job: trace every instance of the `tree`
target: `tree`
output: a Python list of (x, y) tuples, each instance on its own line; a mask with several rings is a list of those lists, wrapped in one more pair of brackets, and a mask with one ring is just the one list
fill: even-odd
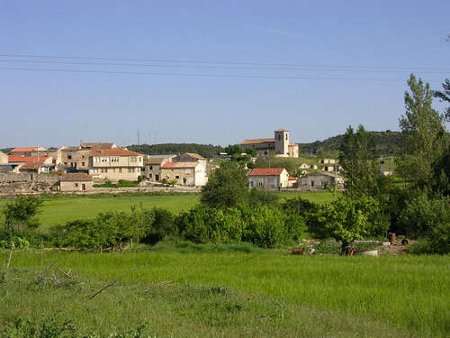
[(36, 197), (32, 196), (18, 196), (14, 201), (7, 203), (4, 208), (3, 212), (5, 219), (5, 224), (7, 229), (14, 230), (19, 230), (19, 228), (23, 227), (31, 229), (32, 228), (37, 228), (39, 224), (37, 217), (38, 212), (42, 204), (42, 200)]
[(379, 202), (368, 196), (363, 196), (357, 199), (351, 199), (347, 196), (342, 196), (333, 202), (323, 206), (319, 212), (319, 220), (329, 236), (342, 243), (342, 255), (346, 250), (355, 240), (362, 239), (366, 235), (374, 235), (373, 228), (377, 229), (381, 234), (387, 229), (388, 223), (380, 220), (378, 216), (380, 212)]
[[(444, 101), (450, 104), (450, 80), (446, 79), (442, 85), (443, 89), (443, 91), (433, 91), (433, 96), (439, 98), (442, 103)], [(445, 112), (445, 116), (446, 120), (450, 122), (450, 106), (446, 108)]]
[(339, 162), (343, 168), (342, 172), (346, 180), (346, 192), (351, 196), (356, 198), (362, 195), (368, 195), (375, 196), (379, 194), (381, 189), (381, 184), (384, 178), (381, 173), (377, 161), (370, 151), (370, 136), (366, 131), (362, 125), (359, 125), (356, 134), (350, 125), (347, 130), (340, 148)]
[(405, 102), (406, 110), (405, 115), (401, 117), (399, 122), (401, 128), (404, 153), (399, 158), (397, 167), (400, 174), (416, 188), (421, 189), (428, 188), (433, 179), (433, 165), (442, 157), (447, 145), (447, 138), (444, 123), (444, 117), (432, 108), (432, 92), (428, 83), (424, 84), (422, 80), (411, 74), (408, 83), (411, 92), (405, 92)]
[(248, 180), (245, 170), (235, 162), (225, 162), (211, 174), (207, 183), (202, 189), (201, 202), (210, 207), (214, 207), (224, 209), (224, 208), (233, 207), (246, 202), (248, 197)]

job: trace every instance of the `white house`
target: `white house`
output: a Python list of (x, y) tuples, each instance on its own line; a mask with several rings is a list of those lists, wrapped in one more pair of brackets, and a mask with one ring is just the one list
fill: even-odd
[(287, 188), (289, 185), (289, 175), (285, 168), (255, 168), (248, 174), (250, 188), (258, 188), (272, 190), (270, 189)]

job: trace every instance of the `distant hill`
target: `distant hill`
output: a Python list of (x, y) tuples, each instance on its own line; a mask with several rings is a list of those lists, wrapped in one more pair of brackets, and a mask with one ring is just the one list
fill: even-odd
[[(372, 139), (371, 150), (377, 155), (391, 156), (399, 152), (401, 148), (401, 133), (399, 132), (386, 130), (388, 131), (374, 131), (368, 132), (371, 136)], [(342, 143), (344, 135), (333, 136), (322, 141), (317, 141), (310, 143), (300, 143), (299, 145), (301, 153), (321, 156), (327, 156), (331, 155), (335, 156), (339, 153), (339, 149)]]
[(220, 146), (190, 143), (167, 143), (165, 144), (161, 144), (149, 145), (145, 144), (141, 145), (133, 145), (127, 146), (128, 149), (134, 151), (144, 154), (152, 155), (163, 154), (173, 154), (189, 152), (194, 152), (199, 154), (207, 158), (217, 157), (220, 152), (224, 152), (224, 148)]

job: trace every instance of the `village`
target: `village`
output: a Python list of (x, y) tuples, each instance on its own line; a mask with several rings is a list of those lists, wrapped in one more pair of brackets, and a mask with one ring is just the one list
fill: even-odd
[[(10, 194), (38, 192), (87, 193), (117, 185), (125, 187), (129, 190), (141, 190), (168, 186), (186, 190), (197, 191), (207, 183), (209, 173), (219, 166), (221, 161), (231, 160), (229, 154), (218, 154), (217, 158), (206, 158), (196, 153), (185, 153), (148, 155), (136, 152), (112, 143), (82, 143), (77, 146), (65, 146), (50, 149), (36, 146), (13, 148), (7, 153), (0, 152), (0, 194)], [(344, 189), (344, 180), (340, 173), (342, 169), (335, 158), (323, 158), (310, 163), (300, 163), (293, 173), (282, 167), (261, 167), (247, 168), (249, 188), (269, 190), (305, 190)], [(285, 158), (299, 158), (299, 145), (291, 142), (288, 129), (276, 129), (273, 138), (247, 139), (240, 143), (239, 148), (243, 155), (254, 154), (249, 163), (254, 163), (258, 158), (271, 156)]]

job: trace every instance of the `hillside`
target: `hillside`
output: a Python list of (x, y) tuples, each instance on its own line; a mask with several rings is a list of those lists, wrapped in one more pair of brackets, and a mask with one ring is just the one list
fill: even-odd
[(127, 146), (128, 149), (134, 151), (144, 154), (152, 155), (163, 154), (173, 154), (189, 152), (194, 152), (199, 154), (207, 158), (217, 157), (219, 153), (224, 151), (224, 148), (220, 146), (190, 143), (167, 143), (165, 144), (160, 144), (150, 145), (146, 144), (140, 145), (133, 145)]
[[(386, 130), (388, 131), (375, 131), (367, 132), (372, 136), (371, 149), (376, 155), (381, 156), (381, 155), (390, 156), (399, 152), (401, 148), (401, 133), (399, 132)], [(310, 143), (300, 143), (300, 153), (305, 154), (319, 155), (325, 156), (332, 155), (337, 156), (340, 146), (342, 143), (344, 135), (338, 135), (326, 139), (322, 141), (317, 141)]]

